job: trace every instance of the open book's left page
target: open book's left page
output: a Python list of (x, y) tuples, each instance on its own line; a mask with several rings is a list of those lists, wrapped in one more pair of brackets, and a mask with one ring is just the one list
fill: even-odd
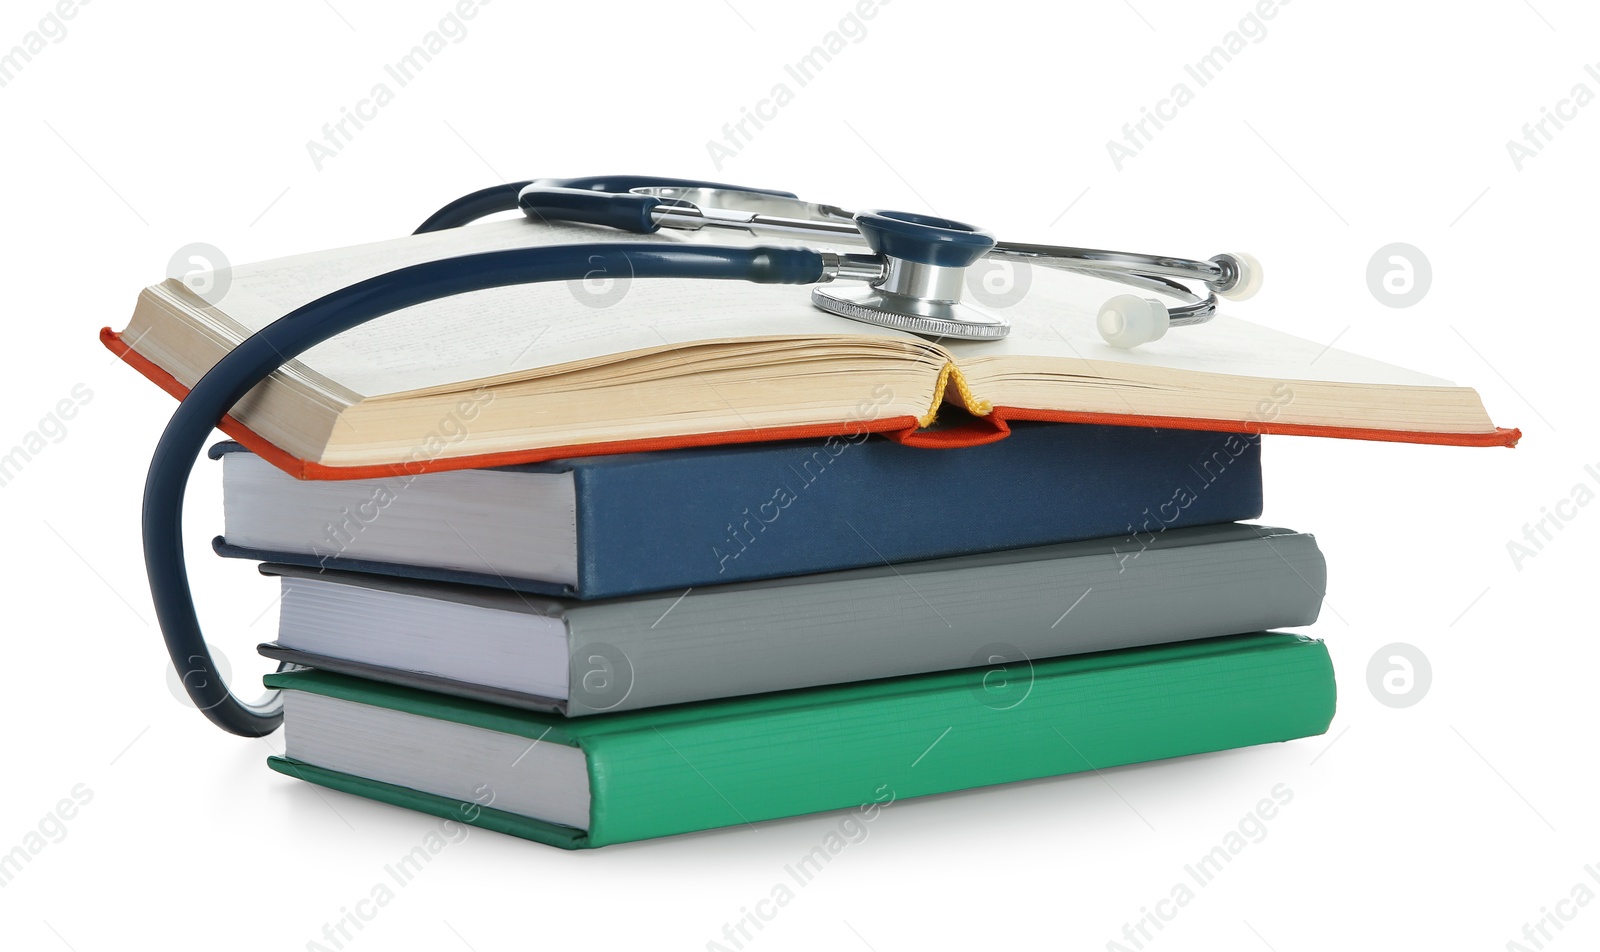
[[(625, 274), (596, 274), (591, 280), (505, 287), (470, 293), (408, 308), (349, 331), (315, 347), (297, 359), (302, 366), (360, 397), (448, 386), (700, 341), (761, 338), (855, 337), (904, 341), (913, 350), (926, 346), (912, 334), (876, 328), (822, 312), (810, 304), (806, 288), (775, 288), (745, 283), (686, 280), (635, 281)], [(153, 290), (182, 308), (202, 311), (222, 336), (244, 337), (301, 305), (350, 284), (406, 266), (459, 255), (537, 245), (628, 241), (681, 242), (672, 235), (636, 235), (589, 226), (510, 220), (232, 267), (226, 294), (214, 308), (173, 279)]]

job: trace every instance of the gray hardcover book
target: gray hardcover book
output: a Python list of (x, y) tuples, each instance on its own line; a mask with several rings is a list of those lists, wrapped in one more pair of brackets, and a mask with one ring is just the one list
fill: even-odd
[(985, 685), (1013, 684), (1033, 659), (1311, 624), (1319, 614), (1326, 578), (1325, 562), (1311, 535), (1277, 528), (1228, 524), (715, 587), (591, 602), (553, 600), (490, 589), (270, 564), (262, 572), (283, 576), (278, 642), (261, 647), (268, 657), (474, 698), (575, 716), (959, 668), (1005, 668), (1012, 676), (986, 679)]

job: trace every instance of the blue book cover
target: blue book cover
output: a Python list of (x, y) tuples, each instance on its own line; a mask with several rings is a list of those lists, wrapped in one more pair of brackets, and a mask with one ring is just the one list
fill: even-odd
[[(872, 435), (566, 459), (482, 472), (570, 474), (575, 538), (572, 578), (559, 580), (466, 559), (443, 565), (424, 558), (405, 564), (357, 546), (320, 544), (323, 540), (257, 545), (219, 538), (214, 545), (225, 556), (492, 586), (540, 594), (593, 599), (839, 570), (1091, 539), (1123, 539), (1130, 555), (1167, 529), (1254, 519), (1263, 512), (1259, 436), (1085, 424), (1018, 424), (1007, 440), (956, 449), (912, 448)], [(363, 529), (359, 520), (341, 519), (332, 488), (348, 489), (355, 500), (383, 492), (384, 479), (305, 483), (273, 471), (294, 485), (296, 517), (322, 520), (340, 540)], [(459, 473), (390, 478), (407, 482), (390, 495), (388, 527), (404, 521), (406, 505), (437, 522), (440, 504), (483, 508), (469, 496), (435, 502), (425, 515), (418, 487)], [(249, 452), (229, 442), (213, 448), (212, 456)], [(485, 548), (462, 537), (472, 553)], [(238, 491), (228, 490), (230, 514)]]

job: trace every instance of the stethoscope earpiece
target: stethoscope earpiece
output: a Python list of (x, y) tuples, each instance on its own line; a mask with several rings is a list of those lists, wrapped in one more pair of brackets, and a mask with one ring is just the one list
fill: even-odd
[(1251, 298), (1261, 289), (1264, 277), (1263, 270), (1258, 260), (1250, 254), (1241, 252), (1234, 252), (1216, 256), (1210, 260), (1230, 272), (1230, 280), (1225, 286), (1213, 288), (1222, 296), (1230, 300), (1241, 301)]
[(1113, 296), (1104, 304), (1097, 315), (1097, 328), (1105, 342), (1114, 347), (1127, 349), (1162, 338), (1172, 324), (1167, 306), (1156, 299), (1130, 294)]

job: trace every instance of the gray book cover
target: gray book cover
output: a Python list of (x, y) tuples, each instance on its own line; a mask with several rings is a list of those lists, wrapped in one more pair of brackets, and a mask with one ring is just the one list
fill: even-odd
[[(1319, 613), (1326, 582), (1325, 562), (1311, 535), (1271, 527), (1225, 524), (877, 567), (591, 602), (545, 599), (496, 590), (270, 564), (261, 571), (561, 620), (565, 624), (568, 662), (566, 698), (526, 695), (451, 676), (447, 656), (436, 671), (403, 671), (386, 665), (381, 643), (355, 657), (327, 657), (272, 644), (261, 649), (270, 657), (461, 695), (575, 716), (959, 668), (991, 669), (997, 676), (976, 680), (993, 704), (1007, 704), (1025, 686), (1027, 666), (1035, 659), (1311, 624)], [(472, 631), (444, 633), (453, 651), (472, 651)]]

